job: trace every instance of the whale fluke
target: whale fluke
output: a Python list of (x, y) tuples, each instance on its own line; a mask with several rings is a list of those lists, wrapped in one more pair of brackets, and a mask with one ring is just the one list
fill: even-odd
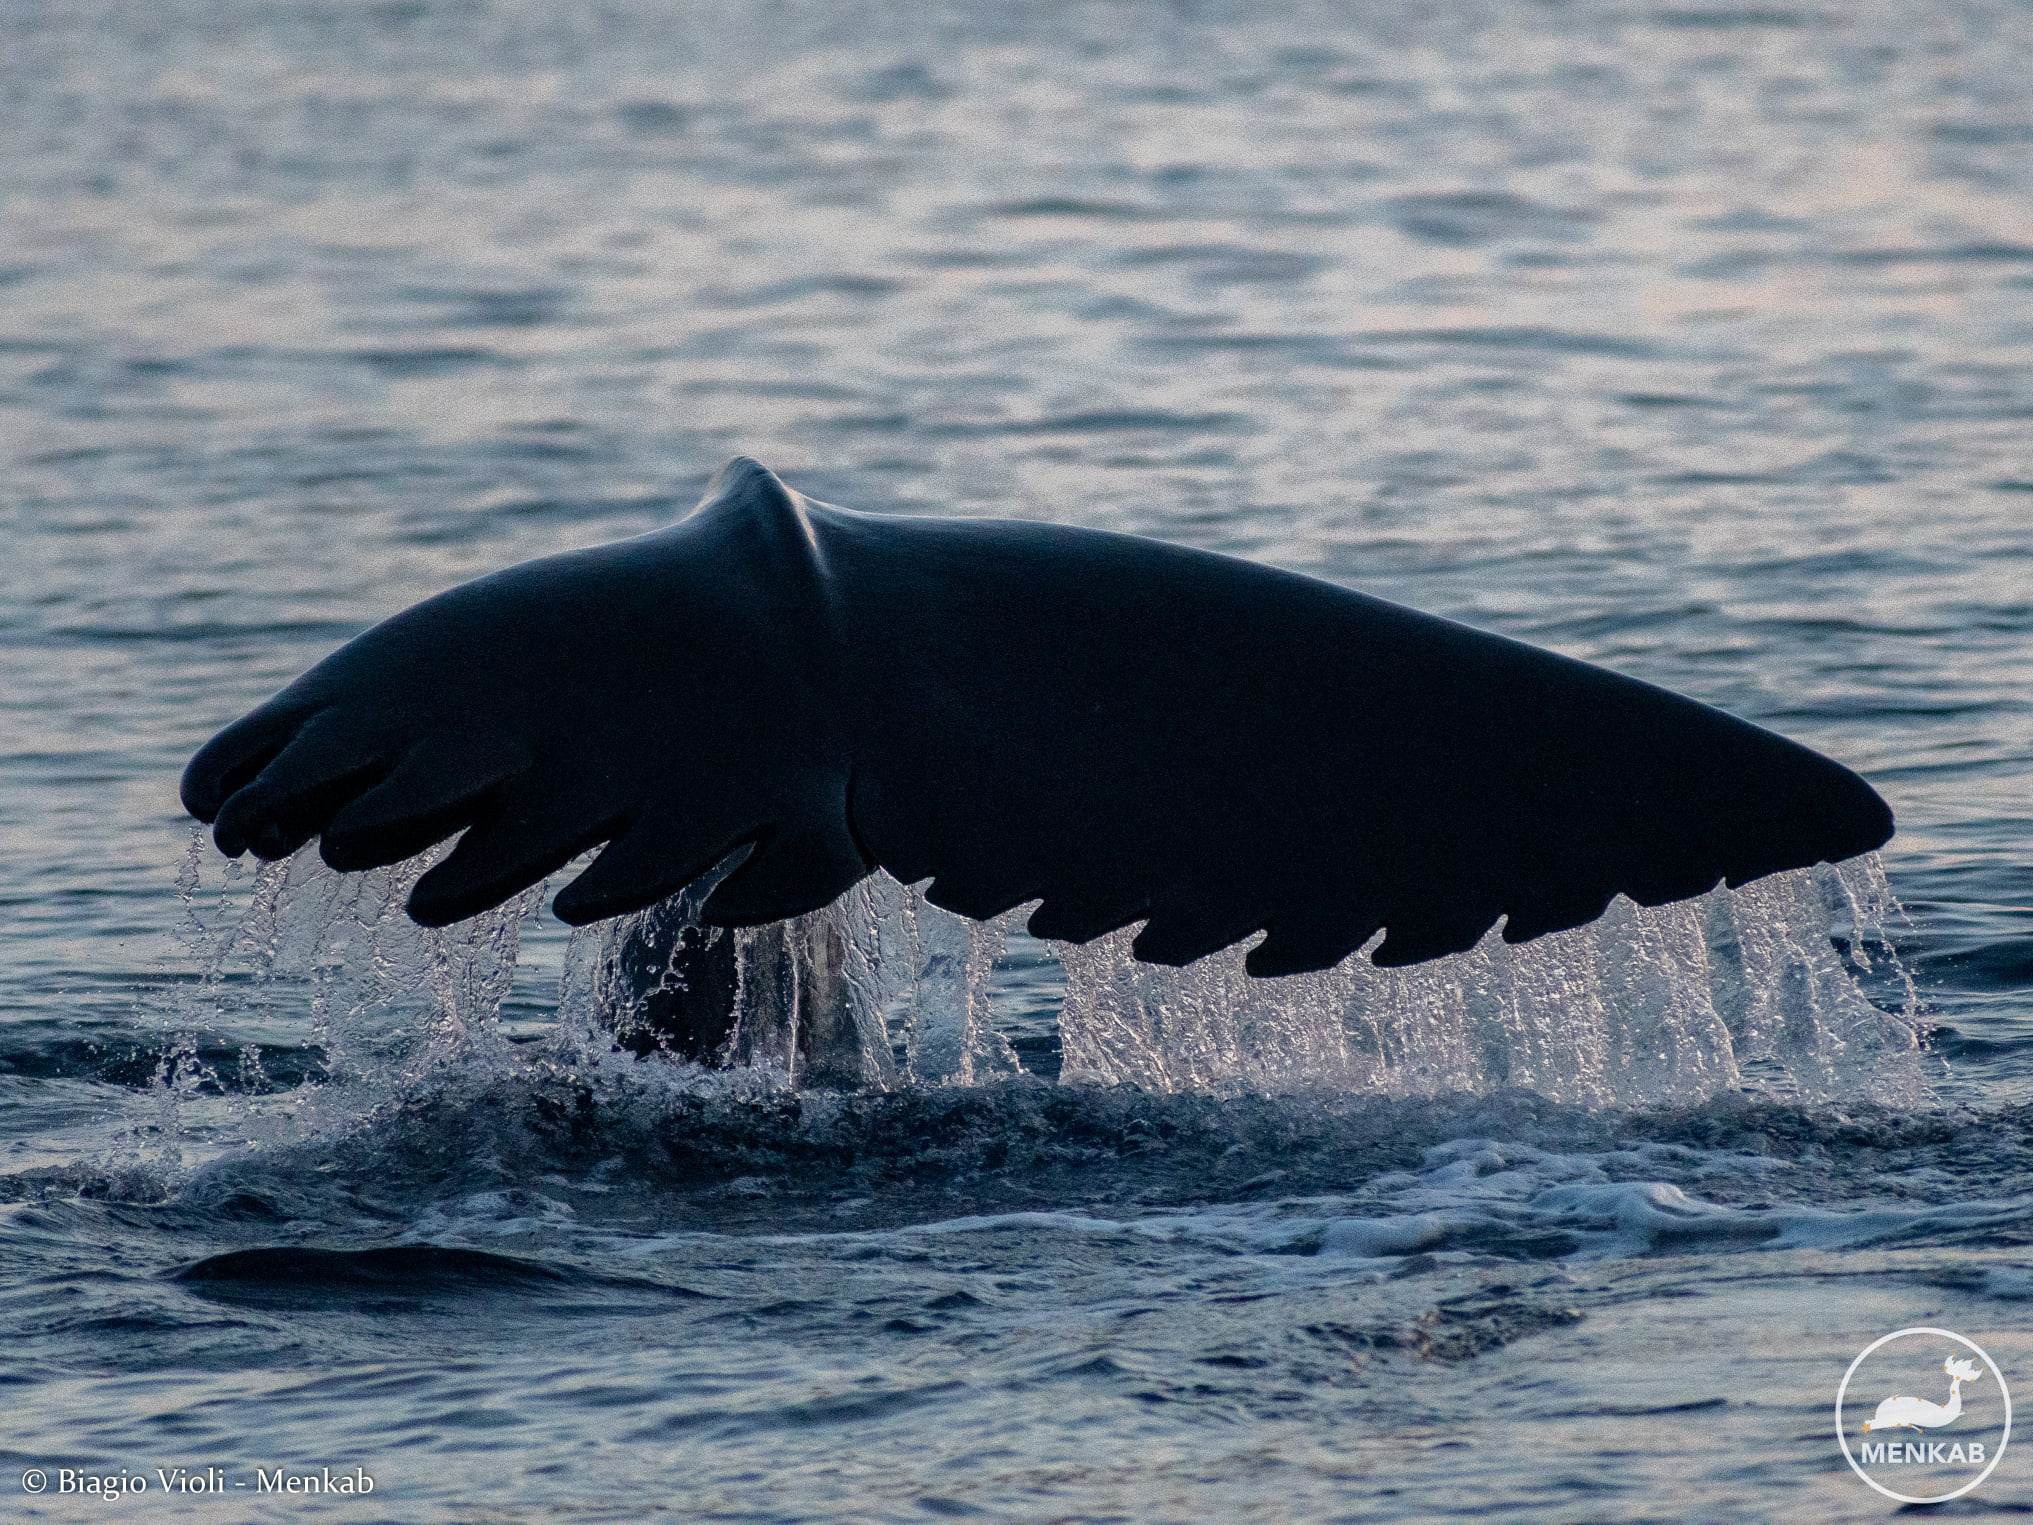
[(183, 775), (182, 799), (227, 855), (286, 856), (316, 835), (331, 866), (351, 871), (398, 861), (463, 830), (458, 846), (415, 886), (409, 914), (437, 926), (487, 910), (601, 843), (601, 856), (555, 898), (556, 914), (575, 925), (653, 905), (746, 847), (703, 906), (707, 923), (758, 926), (818, 909), (879, 866), (951, 910), (983, 919), (1034, 899), (1033, 932), (1078, 943), (1141, 920), (1136, 957), (1179, 965), (1264, 930), (1246, 965), (1263, 977), (1328, 968), (1384, 930), (1375, 962), (1404, 966), (1470, 948), (1501, 917), (1513, 943), (1592, 921), (1618, 892), (1649, 906), (1880, 847), (1894, 827), (1886, 804), (1849, 769), (1766, 730), (1643, 682), (1294, 573), (1130, 536), (1026, 522), (871, 516), (806, 500), (752, 460), (738, 459), (687, 519), (651, 535), (520, 565), (442, 593), (366, 631), (202, 748)]

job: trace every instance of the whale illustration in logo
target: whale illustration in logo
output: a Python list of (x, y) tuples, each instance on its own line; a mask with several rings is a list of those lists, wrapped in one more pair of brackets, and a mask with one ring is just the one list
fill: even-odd
[(1965, 1382), (1976, 1382), (1984, 1371), (1973, 1359), (1959, 1359), (1952, 1353), (1944, 1362), (1943, 1369), (1951, 1378), (1951, 1392), (1945, 1404), (1909, 1396), (1891, 1396), (1880, 1403), (1872, 1419), (1861, 1425), (1865, 1433), (1895, 1428), (1918, 1429), (1937, 1428), (1952, 1423), (1962, 1412), (1961, 1386)]

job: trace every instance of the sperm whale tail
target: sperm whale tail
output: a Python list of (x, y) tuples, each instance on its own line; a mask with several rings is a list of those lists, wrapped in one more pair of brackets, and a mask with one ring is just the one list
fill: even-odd
[(1767, 730), (1634, 679), (1299, 575), (1135, 537), (1035, 523), (870, 516), (809, 501), (745, 458), (726, 467), (697, 511), (662, 532), (520, 565), (448, 591), (369, 629), (204, 747), (185, 771), (182, 800), (228, 855), (285, 856), (310, 839), (342, 871), (395, 862), (463, 830), (457, 847), (416, 885), (410, 913), (439, 926), (495, 905), (599, 844), (606, 849), (555, 901), (574, 924), (644, 908), (745, 850), (704, 904), (709, 924), (760, 925), (818, 909), (880, 865), (949, 910), (984, 918), (1033, 900), (1032, 932), (1078, 943), (1141, 920), (1137, 957), (1178, 965), (1262, 931), (1246, 967), (1264, 977), (1328, 967), (1385, 930), (1374, 961), (1404, 966), (1469, 948), (1500, 918), (1513, 943), (1594, 920), (1618, 892), (1648, 906), (1877, 848), (1892, 834), (1891, 811), (1855, 773)]

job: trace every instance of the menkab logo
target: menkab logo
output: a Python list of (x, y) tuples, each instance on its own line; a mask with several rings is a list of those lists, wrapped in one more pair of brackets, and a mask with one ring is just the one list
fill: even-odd
[(1872, 1343), (1851, 1364), (1837, 1395), (1836, 1432), (1846, 1460), (1864, 1482), (1888, 1498), (1911, 1503), (1934, 1503), (1958, 1497), (1977, 1487), (1997, 1465), (2009, 1441), (2011, 1406), (2004, 1379), (1986, 1353), (1972, 1341), (1949, 1330), (1923, 1327), (1899, 1330)]

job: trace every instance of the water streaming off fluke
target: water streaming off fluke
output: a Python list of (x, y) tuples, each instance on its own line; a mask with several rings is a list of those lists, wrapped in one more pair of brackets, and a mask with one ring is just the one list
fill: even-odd
[[(310, 849), (244, 877), (230, 866), (214, 900), (197, 882), (208, 860), (195, 848), (184, 873), (188, 945), (202, 977), (182, 993), (158, 1088), (167, 1108), (210, 1082), (243, 1095), (251, 1138), (273, 1130), (282, 1112), (299, 1128), (358, 1116), (437, 1077), (498, 1078), (533, 1064), (604, 1076), (614, 1083), (770, 1092), (974, 1085), (1020, 1072), (999, 1001), (1056, 1009), (1061, 1082), (1168, 1093), (1412, 1097), (1518, 1089), (1589, 1108), (1692, 1101), (1732, 1090), (1800, 1098), (1909, 1099), (1919, 1088), (1920, 1035), (1913, 993), (1884, 932), (1897, 910), (1876, 857), (1779, 876), (1658, 909), (1617, 901), (1596, 924), (1512, 946), (1494, 929), (1475, 950), (1408, 969), (1379, 970), (1358, 953), (1330, 971), (1263, 981), (1244, 974), (1242, 945), (1177, 969), (1132, 960), (1133, 927), (1012, 972), (1022, 910), (979, 924), (930, 906), (915, 888), (875, 875), (823, 910), (774, 928), (690, 933), (731, 953), (732, 1018), (710, 1054), (687, 1056), (647, 1026), (650, 1004), (683, 976), (655, 964), (704, 898), (701, 886), (648, 911), (574, 932), (563, 943), (550, 1030), (506, 1042), (500, 1024), (526, 926), (541, 926), (539, 887), (511, 905), (439, 931), (415, 927), (400, 909), (425, 860), (363, 875), (333, 875)], [(276, 1095), (251, 1048), (236, 1075), (197, 1062), (197, 1033), (235, 1014), (318, 1053), (316, 1073)]]

